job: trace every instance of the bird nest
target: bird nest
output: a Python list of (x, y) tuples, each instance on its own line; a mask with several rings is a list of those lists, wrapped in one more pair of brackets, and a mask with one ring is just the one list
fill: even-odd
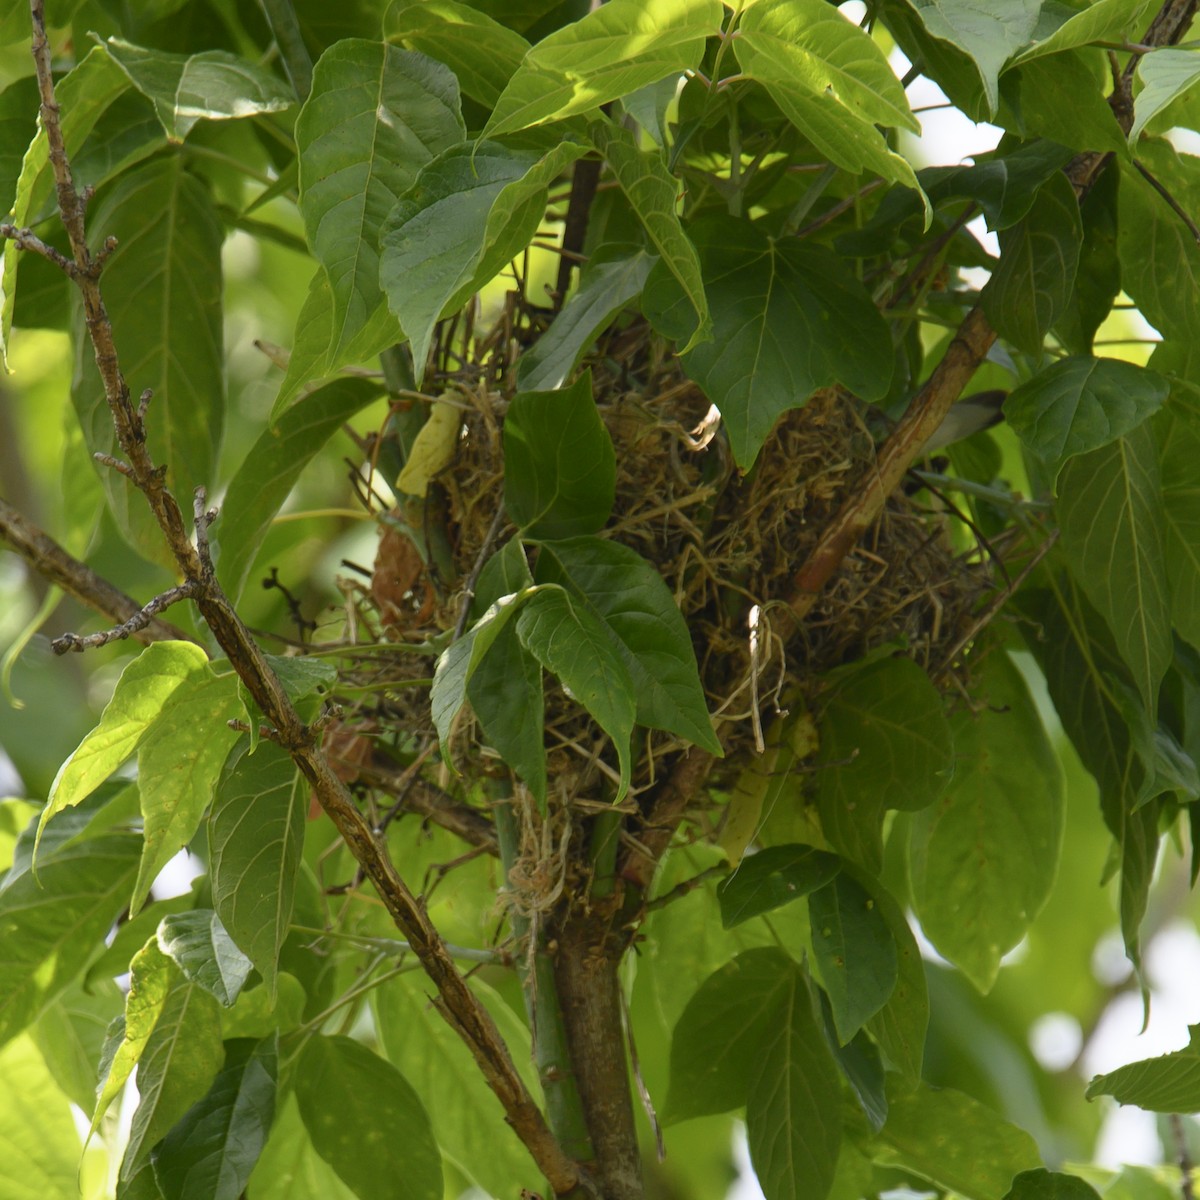
[[(959, 653), (995, 585), (990, 557), (972, 537), (963, 537), (955, 508), (926, 491), (893, 495), (869, 535), (852, 551), (806, 618), (797, 625), (785, 602), (795, 591), (794, 577), (832, 516), (873, 467), (875, 444), (856, 401), (838, 389), (823, 390), (779, 421), (749, 473), (739, 473), (700, 389), (686, 377), (669, 347), (639, 319), (609, 332), (589, 359), (596, 405), (616, 447), (616, 507), (603, 534), (634, 549), (655, 566), (672, 591), (692, 635), (704, 689), (728, 756), (761, 743), (762, 729), (785, 697), (812, 696), (823, 674), (885, 643), (910, 656), (940, 682), (953, 677)], [(462, 422), (454, 461), (437, 476), (424, 510), (435, 509), (454, 556), (450, 581), (435, 577), (395, 519), (384, 524), (364, 614), (385, 638), (408, 647), (458, 627), (482, 561), (513, 532), (500, 513), (503, 491), (502, 425), (512, 395), (519, 341), (509, 320), (460, 359), (444, 336), (430, 388), (461, 403)], [(549, 777), (564, 801), (597, 797), (602, 775), (613, 776), (613, 756), (599, 728), (563, 690), (547, 681), (545, 722)], [(376, 717), (410, 732), (416, 746), (434, 739), (426, 690), (404, 683), (431, 675), (430, 658), (398, 648), (394, 655), (374, 656), (367, 683), (394, 683)], [(634, 788), (648, 786), (684, 747), (672, 734), (648, 734)], [(469, 720), (456, 731), (455, 759), (484, 775), (497, 767)]]

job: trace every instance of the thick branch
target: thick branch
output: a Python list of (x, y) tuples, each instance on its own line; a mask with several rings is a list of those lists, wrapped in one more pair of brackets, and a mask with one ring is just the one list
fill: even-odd
[[(115, 622), (127, 622), (143, 610), (135, 600), (94, 572), (0, 498), (0, 537), (37, 572), (77, 600)], [(144, 643), (168, 640), (194, 640), (181, 629), (152, 615), (143, 627), (131, 630), (129, 635)]]

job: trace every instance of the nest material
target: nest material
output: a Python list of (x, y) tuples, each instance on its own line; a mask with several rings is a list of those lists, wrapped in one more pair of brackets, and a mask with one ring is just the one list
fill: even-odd
[[(824, 390), (780, 420), (748, 474), (738, 473), (720, 434), (705, 443), (690, 432), (702, 425), (710, 404), (657, 337), (641, 322), (611, 333), (591, 360), (596, 403), (616, 447), (617, 477), (614, 514), (603, 534), (632, 547), (656, 566), (671, 588), (692, 635), (708, 700), (728, 752), (754, 744), (779, 697), (809, 691), (820, 674), (884, 643), (895, 643), (928, 670), (944, 664), (994, 584), (988, 556), (953, 547), (947, 514), (900, 493), (892, 497), (869, 537), (850, 555), (800, 628), (779, 609), (793, 590), (793, 577), (846, 495), (873, 465), (874, 445), (855, 400), (837, 389)], [(372, 590), (379, 617), (393, 639), (410, 644), (456, 626), (478, 563), (512, 531), (493, 527), (503, 488), (502, 421), (512, 390), (511, 353), (499, 362), (494, 338), (477, 361), (442, 373), (437, 384), (462, 398), (464, 419), (455, 462), (440, 476), (430, 499), (453, 547), (454, 581), (437, 580), (415, 557), (404, 533), (384, 525)], [(594, 796), (598, 775), (613, 773), (603, 735), (577, 705), (548, 680), (546, 722), (550, 777), (563, 797)], [(400, 652), (375, 668), (372, 679), (396, 681), (389, 716), (420, 737), (432, 733), (426, 691), (399, 685), (431, 673), (430, 659)], [(677, 739), (656, 733), (649, 737), (634, 790), (662, 772), (662, 760), (682, 748)], [(478, 763), (479, 756), (460, 744), (455, 757)]]

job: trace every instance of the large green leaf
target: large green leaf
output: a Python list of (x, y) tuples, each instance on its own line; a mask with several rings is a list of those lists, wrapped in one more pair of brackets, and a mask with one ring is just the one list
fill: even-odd
[(670, 1086), (663, 1118), (669, 1122), (728, 1111), (746, 1104), (753, 1068), (784, 999), (793, 986), (794, 963), (781, 949), (763, 947), (745, 951), (707, 977), (686, 1005), (673, 1030), (670, 1060)]
[(69, 844), (40, 862), (36, 878), (31, 870), (23, 873), (0, 892), (0, 1045), (29, 1025), (80, 973), (126, 903), (140, 848), (140, 838), (126, 834), (110, 834)]
[(215, 912), (207, 908), (165, 916), (157, 929), (157, 943), (161, 951), (176, 963), (186, 978), (206, 989), (226, 1008), (233, 1005), (253, 967), (251, 960), (238, 949)]
[(354, 1200), (355, 1195), (316, 1151), (301, 1118), (294, 1094), (289, 1094), (278, 1110), (265, 1147), (260, 1155), (250, 1179), (248, 1193), (252, 1200)]
[(276, 1037), (261, 1040), (237, 1039), (227, 1043), (225, 1062), (207, 1094), (188, 1110), (152, 1153), (155, 1179), (165, 1200), (240, 1200), (265, 1141), (274, 1118), (278, 1070)]
[(78, 1195), (80, 1145), (68, 1101), (58, 1089), (31, 1038), (21, 1038), (0, 1049), (0, 1101), (4, 1114), (4, 1169), (0, 1177), (0, 1200), (26, 1200), (30, 1197), (66, 1197)]
[(1193, 87), (1200, 78), (1200, 59), (1193, 50), (1162, 47), (1140, 57), (1136, 73), (1143, 85), (1134, 102), (1134, 119), (1128, 135), (1131, 144), (1136, 143), (1142, 131), (1153, 118), (1175, 100)]
[(393, 0), (384, 17), (384, 37), (431, 56), (450, 67), (458, 79), (464, 93), (488, 107), (493, 107), (530, 48), (526, 38), (473, 7), (455, 0)]
[(378, 277), (391, 309), (410, 338), (417, 382), (423, 377), (434, 327), (443, 313), (453, 312), (527, 246), (544, 217), (547, 185), (587, 148), (576, 142), (562, 142), (544, 155), (511, 150), (492, 141), (452, 146), (422, 169), (413, 186), (390, 212), (380, 231)]
[(1056, 875), (1064, 828), (1064, 788), (1058, 760), (1024, 680), (1004, 652), (995, 648), (980, 666), (974, 683), (981, 706), (955, 714), (951, 721), (955, 753), (955, 777), (936, 805), (913, 816), (910, 826), (909, 863), (912, 902), (925, 933), (941, 953), (957, 965), (982, 992), (994, 984), (1002, 956), (1018, 943), (1048, 899)]
[(1131, 1104), (1150, 1111), (1166, 1113), (1193, 1112), (1200, 1108), (1200, 1026), (1188, 1026), (1189, 1040), (1185, 1049), (1154, 1058), (1142, 1060), (1094, 1077), (1089, 1084), (1086, 1093), (1089, 1099), (1102, 1095), (1111, 1095), (1121, 1104)]
[(1076, 580), (1112, 630), (1118, 651), (1131, 671), (1147, 710), (1156, 712), (1158, 686), (1173, 656), (1163, 532), (1164, 521), (1157, 450), (1152, 431), (1144, 424), (1106, 446), (1071, 460), (1060, 475), (1058, 511), (1063, 542)]
[(137, 1079), (139, 1102), (135, 1111), (120, 1173), (122, 1181), (129, 1182), (147, 1161), (151, 1150), (208, 1090), (224, 1060), (218, 1003), (209, 992), (175, 973), (175, 984), (169, 993), (154, 1030), (139, 1060)]
[(579, 20), (566, 25), (533, 46), (499, 98), (483, 136), (496, 136), (589, 111), (674, 73), (678, 75), (699, 65), (707, 38), (720, 32), (723, 10), (719, 0), (612, 0)]
[(121, 989), (110, 979), (100, 979), (88, 985), (85, 979), (71, 986), (45, 1009), (30, 1032), (57, 1083), (72, 1102), (86, 1112), (96, 1101), (98, 1071), (107, 1028), (110, 1022), (121, 1014), (124, 998)]
[(1171, 619), (1180, 635), (1194, 646), (1200, 647), (1200, 478), (1195, 467), (1200, 460), (1200, 408), (1173, 395), (1170, 403), (1154, 422), (1159, 447), (1164, 528), (1164, 547), (1170, 591)]
[(549, 328), (518, 360), (517, 383), (521, 391), (553, 390), (563, 386), (583, 352), (610, 323), (626, 304), (639, 296), (656, 258), (641, 249), (631, 254), (600, 262), (592, 261), (581, 279), (579, 287), (570, 297)]
[(289, 930), (309, 791), (287, 753), (275, 744), (263, 742), (252, 755), (241, 749), (234, 752), (220, 780), (208, 826), (214, 908), (230, 937), (258, 969), (273, 997), (276, 983), (279, 952)]
[[(316, 1036), (308, 1041), (296, 1068), (294, 1083), (302, 1117), (316, 1149), (361, 1200), (443, 1200), (442, 1162), (427, 1113), (415, 1091), (395, 1067), (351, 1038)], [(363, 1154), (364, 1145), (370, 1146), (371, 1154)]]
[(221, 50), (207, 50), (190, 56), (136, 46), (120, 38), (111, 38), (102, 44), (136, 89), (151, 100), (164, 130), (171, 141), (182, 142), (199, 121), (247, 117), (260, 113), (281, 111), (295, 102), (294, 92), (281, 80), (258, 65)]
[(296, 121), (301, 210), (310, 247), (326, 271), (331, 288), (332, 318), (331, 354), (340, 354), (370, 321), (380, 299), (378, 238), (385, 218), (427, 161), (464, 137), (457, 83), (449, 69), (424, 55), (375, 42), (346, 38), (329, 48), (314, 67), (312, 90)]
[[(713, 339), (683, 355), (684, 367), (721, 411), (737, 463), (748, 470), (781, 413), (803, 405), (815, 390), (840, 382), (865, 400), (882, 400), (890, 387), (894, 356), (887, 327), (865, 290), (831, 251), (791, 239), (775, 242), (749, 221), (710, 219), (690, 230), (699, 252), (713, 323)], [(658, 330), (682, 344), (695, 332), (695, 314), (673, 278), (660, 263), (651, 273), (642, 298), (645, 311)]]
[(1045, 5), (1031, 43), (1010, 59), (1009, 66), (1014, 66), (1036, 58), (1107, 40), (1120, 40), (1132, 31), (1150, 7), (1152, 0), (1095, 0), (1089, 6), (1080, 10), (1070, 10), (1064, 6), (1059, 11), (1068, 14), (1065, 20), (1053, 25), (1045, 35), (1041, 34), (1042, 22), (1056, 15), (1050, 5)]
[(210, 673), (206, 653), (197, 645), (185, 642), (156, 642), (145, 648), (140, 655), (125, 667), (99, 722), (63, 764), (54, 780), (47, 803), (40, 815), (37, 834), (39, 844), (49, 820), (58, 813), (83, 801), (135, 752), (177, 688), (188, 686)]
[(1061, 359), (1013, 391), (1004, 404), (1005, 419), (1027, 448), (1048, 464), (1054, 478), (1068, 458), (1102, 447), (1134, 429), (1161, 407), (1168, 394), (1168, 382), (1157, 373), (1121, 360), (1079, 356)]
[(998, 76), (1010, 57), (1029, 43), (1033, 36), (1041, 7), (1040, 0), (997, 0), (982, 6), (972, 0), (908, 0), (909, 6), (916, 11), (929, 34), (969, 55), (977, 70), (986, 95), (988, 107), (993, 115), (999, 103)]
[(668, 172), (662, 153), (655, 148), (641, 150), (631, 131), (608, 122), (594, 122), (589, 129), (591, 139), (606, 161), (642, 224), (663, 268), (671, 274), (687, 299), (695, 318), (695, 325), (682, 351), (686, 351), (711, 338), (712, 330), (708, 303), (696, 249), (684, 231), (677, 213), (678, 181)]
[(594, 405), (590, 372), (586, 372), (570, 387), (557, 391), (517, 393), (506, 415), (503, 434), (506, 469), (504, 483), (506, 512), (530, 538), (563, 538), (598, 532), (609, 518), (615, 494), (616, 466), (612, 441)]
[(877, 1153), (877, 1160), (899, 1165), (970, 1200), (994, 1200), (1005, 1195), (1017, 1173), (1041, 1166), (1038, 1148), (1030, 1135), (969, 1096), (952, 1088), (937, 1089), (923, 1083), (918, 1089), (902, 1094), (889, 1093), (889, 1115), (880, 1137), (883, 1145)]
[(944, 793), (953, 772), (954, 756), (950, 729), (942, 710), (941, 698), (922, 670), (908, 658), (888, 658), (853, 673), (834, 693), (821, 719), (817, 782), (817, 805), (825, 835), (838, 850), (871, 871), (877, 871), (881, 862), (880, 826), (887, 807), (913, 812), (934, 803)]
[(620, 778), (614, 802), (619, 803), (628, 791), (632, 770), (631, 740), (636, 717), (636, 686), (625, 662), (624, 647), (613, 631), (577, 599), (558, 587), (536, 587), (516, 617), (516, 630), (523, 646), (549, 671), (559, 679), (572, 697), (581, 704), (613, 741), (620, 767)]
[(738, 60), (747, 76), (761, 83), (792, 122), (833, 163), (855, 174), (867, 170), (920, 192), (913, 167), (889, 148), (874, 126), (903, 127), (917, 134), (920, 127), (880, 46), (863, 30), (822, 0), (777, 0), (752, 6), (742, 16), (735, 45)]
[[(196, 486), (210, 486), (223, 427), (225, 397), (220, 250), (224, 237), (208, 188), (186, 170), (183, 156), (177, 153), (151, 162), (113, 183), (89, 213), (88, 229), (94, 245), (112, 235), (119, 243), (104, 271), (104, 295), (125, 377), (134, 396), (148, 388), (154, 391), (146, 443), (157, 465), (167, 468), (167, 482), (187, 511)], [(75, 368), (72, 397), (89, 450), (119, 455), (112, 419), (85, 327), (81, 300), (74, 298)], [(114, 516), (125, 537), (144, 555), (156, 560), (170, 557), (144, 497), (118, 472), (103, 466), (102, 475)]]
[(1001, 258), (981, 296), (981, 305), (994, 327), (1003, 336), (1030, 354), (1040, 354), (1044, 337), (1066, 307), (1071, 296), (1079, 260), (1082, 235), (1078, 201), (1065, 175), (1055, 174), (1039, 190), (1030, 212), (1015, 226), (999, 235)]
[(893, 993), (898, 979), (898, 951), (888, 925), (870, 893), (848, 874), (839, 874), (808, 897), (814, 961), (819, 979), (829, 1000), (839, 1043), (845, 1047), (869, 1019), (877, 1014)]
[(1078, 1175), (1049, 1171), (1044, 1168), (1034, 1168), (1018, 1174), (1013, 1180), (1012, 1186), (1003, 1200), (1098, 1200), (1099, 1192)]
[(237, 677), (230, 673), (219, 677), (209, 668), (172, 692), (155, 721), (141, 741), (138, 751), (139, 796), (143, 818), (143, 856), (130, 904), (133, 915), (141, 908), (156, 877), (169, 860), (190, 841), (212, 799), (220, 772), (239, 734), (227, 724), (240, 710)]
[[(61, 128), (67, 154), (73, 157), (106, 109), (129, 87), (129, 80), (102, 48), (96, 46), (64, 77), (56, 82), (56, 95), (62, 114)], [(49, 164), (49, 147), (45, 131), (40, 128), (24, 155), (9, 219), (16, 227), (27, 225), (45, 197), (53, 193), (52, 173)], [(2, 307), (0, 311), (0, 349), (7, 370), (7, 359), (17, 287), (17, 272), (21, 254), (12, 240), (5, 239), (3, 247)]]
[[(559, 582), (585, 599), (594, 612), (614, 632), (626, 651), (624, 657), (635, 687), (638, 724), (670, 731), (718, 755), (722, 752), (709, 716), (690, 634), (672, 594), (656, 568), (635, 551), (619, 543), (592, 537), (582, 537), (549, 542), (543, 547), (538, 564), (538, 581)], [(553, 562), (560, 570), (550, 570)]]
[(218, 573), (228, 595), (236, 601), (243, 590), (255, 556), (272, 522), (305, 467), (347, 420), (381, 394), (378, 385), (363, 379), (340, 379), (312, 391), (283, 414), (273, 428), (264, 431), (249, 450), (230, 482), (222, 508), (222, 519), (216, 527), (219, 548)]
[(1100, 175), (1081, 202), (1080, 209), (1083, 238), (1073, 294), (1057, 323), (1055, 331), (1066, 349), (1078, 355), (1092, 355), (1094, 338), (1111, 311), (1121, 289), (1121, 271), (1117, 244), (1118, 230), (1118, 190), (1120, 174), (1114, 161)]
[(718, 887), (723, 927), (728, 929), (754, 917), (806, 896), (829, 882), (840, 870), (840, 862), (836, 856), (803, 844), (790, 844), (766, 848), (744, 859)]
[[(390, 1062), (407, 1078), (419, 1080), (436, 1140), (444, 1158), (476, 1186), (491, 1195), (502, 1196), (523, 1184), (535, 1191), (540, 1176), (523, 1146), (503, 1119), (502, 1112), (465, 1044), (431, 1003), (426, 988), (411, 978), (396, 980), (372, 994), (381, 1043)], [(527, 1027), (506, 1002), (484, 984), (473, 982), (472, 987), (487, 1003), (518, 1066), (532, 1068)]]
[(804, 974), (792, 963), (790, 968), (757, 1053), (750, 1066), (746, 1112), (746, 1130), (750, 1157), (766, 1200), (824, 1200), (834, 1181), (842, 1133), (840, 1108), (841, 1076), (813, 1013), (813, 1003)]

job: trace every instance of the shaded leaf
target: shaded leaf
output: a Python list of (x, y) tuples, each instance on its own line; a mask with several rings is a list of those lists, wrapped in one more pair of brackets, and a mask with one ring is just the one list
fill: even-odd
[(491, 137), (586, 112), (672, 74), (680, 74), (699, 65), (707, 38), (720, 32), (723, 10), (718, 0), (611, 0), (603, 6), (560, 28), (533, 46), (499, 98), (482, 136)]
[[(402, 1195), (406, 1200), (442, 1200), (443, 1187), (440, 1157), (427, 1114), (416, 1093), (395, 1067), (348, 1037), (314, 1036), (307, 1042), (296, 1069), (294, 1084), (303, 1120), (318, 1153), (353, 1190), (360, 1200), (388, 1200)], [(364, 1144), (372, 1147), (369, 1155), (363, 1152)]]
[(1121, 289), (1121, 274), (1118, 250), (1118, 189), (1120, 174), (1115, 163), (1111, 163), (1100, 174), (1080, 204), (1083, 238), (1073, 294), (1055, 329), (1065, 348), (1076, 354), (1091, 354), (1096, 333), (1111, 311)]
[(1088, 1085), (1086, 1095), (1090, 1100), (1100, 1095), (1112, 1095), (1120, 1104), (1131, 1104), (1150, 1111), (1168, 1113), (1192, 1112), (1200, 1109), (1200, 1026), (1188, 1026), (1189, 1042), (1184, 1049), (1154, 1058), (1142, 1060), (1094, 1077)]
[(720, 902), (722, 923), (725, 928), (732, 928), (751, 918), (801, 898), (828, 883), (840, 871), (840, 863), (837, 857), (809, 846), (796, 844), (768, 847), (742, 860), (739, 866), (718, 885), (717, 894)]
[(318, 1200), (355, 1200), (355, 1195), (316, 1151), (301, 1118), (294, 1094), (289, 1094), (280, 1107), (267, 1140), (251, 1175), (248, 1191), (253, 1200)]
[(1098, 1194), (1094, 1188), (1079, 1176), (1066, 1173), (1049, 1171), (1044, 1168), (1036, 1168), (1019, 1173), (1013, 1180), (1012, 1186), (1003, 1200), (1098, 1200)]
[(615, 494), (615, 454), (610, 436), (600, 418), (593, 399), (590, 372), (585, 372), (572, 386), (558, 391), (518, 393), (513, 399), (504, 422), (505, 504), (509, 516), (527, 536), (535, 538), (562, 538), (597, 532), (607, 522)]
[(274, 997), (279, 953), (290, 926), (309, 790), (287, 753), (276, 744), (263, 742), (252, 756), (243, 749), (235, 751), (221, 776), (208, 825), (213, 903), (224, 929), (261, 973), (270, 994)]
[[(684, 368), (720, 409), (738, 466), (748, 470), (781, 413), (803, 405), (816, 389), (840, 383), (866, 400), (881, 400), (889, 388), (895, 358), (886, 326), (863, 286), (847, 272), (842, 262), (827, 249), (790, 240), (774, 242), (752, 223), (721, 218), (701, 221), (690, 230), (700, 253), (702, 272), (713, 321), (713, 339), (683, 355)], [(696, 328), (691, 306), (661, 263), (650, 274), (643, 296), (643, 309), (656, 328), (679, 343), (686, 343)]]
[(1185, 403), (1177, 403), (1173, 400), (1154, 422), (1159, 449), (1163, 516), (1164, 548), (1170, 594), (1171, 619), (1180, 636), (1195, 646), (1200, 646), (1200, 482), (1195, 467), (1200, 460), (1200, 409)]
[(1168, 394), (1168, 382), (1159, 374), (1125, 361), (1081, 356), (1061, 359), (1013, 391), (1004, 404), (1005, 419), (1027, 448), (1050, 465), (1054, 477), (1069, 457), (1100, 448), (1134, 429), (1161, 407)]
[(106, 1031), (110, 1022), (121, 1013), (125, 997), (112, 979), (101, 979), (88, 986), (85, 982), (74, 984), (47, 1006), (30, 1031), (53, 1077), (70, 1100), (86, 1112), (96, 1103), (98, 1071)]
[(161, 951), (176, 963), (186, 978), (208, 990), (225, 1008), (233, 1005), (254, 964), (236, 946), (215, 912), (206, 908), (165, 916), (157, 929), (157, 943)]
[(457, 83), (450, 69), (424, 55), (375, 42), (349, 38), (332, 45), (314, 66), (312, 90), (296, 121), (301, 210), (310, 247), (327, 272), (331, 290), (332, 332), (329, 344), (331, 355), (341, 355), (372, 318), (380, 299), (378, 238), (385, 218), (425, 164), (443, 150), (464, 139)]
[(182, 142), (198, 121), (246, 117), (285, 109), (295, 102), (294, 93), (281, 79), (254, 63), (221, 50), (207, 50), (190, 56), (137, 46), (115, 37), (101, 43), (139, 91), (151, 100), (163, 129), (172, 141)]
[(1163, 549), (1163, 515), (1157, 450), (1150, 427), (1142, 425), (1107, 446), (1070, 460), (1060, 475), (1058, 510), (1062, 539), (1075, 578), (1111, 629), (1121, 657), (1129, 667), (1147, 710), (1156, 713), (1158, 687), (1172, 657), (1166, 566)]

